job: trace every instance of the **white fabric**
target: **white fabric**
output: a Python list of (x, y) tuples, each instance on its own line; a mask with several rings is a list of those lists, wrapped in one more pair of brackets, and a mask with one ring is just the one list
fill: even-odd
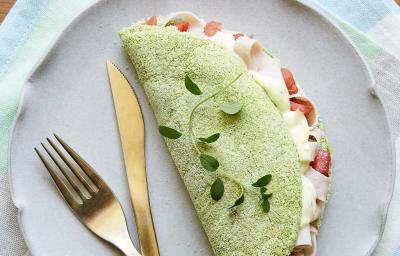
[[(390, 127), (393, 137), (396, 141), (395, 146), (396, 153), (397, 173), (395, 180), (396, 184), (393, 193), (393, 197), (389, 209), (386, 226), (383, 234), (382, 239), (374, 253), (373, 256), (385, 256), (400, 255), (400, 190), (400, 62), (392, 56), (384, 52), (377, 58), (375, 63), (371, 65), (377, 82), (376, 87), (378, 94), (383, 98), (387, 113)], [(397, 250), (397, 254), (392, 253)]]
[(8, 179), (8, 175), (4, 175), (4, 176), (0, 178), (0, 231), (0, 256), (17, 255), (23, 255), (26, 253), (27, 249), (20, 232), (17, 220), (17, 211), (13, 205), (10, 196), (10, 192)]
[[(366, 33), (371, 39), (372, 37), (374, 41), (384, 48), (388, 50), (388, 52), (399, 59), (400, 59), (400, 28), (399, 24), (400, 24), (400, 16), (394, 13), (390, 13)], [(390, 40), (387, 39), (390, 38)]]

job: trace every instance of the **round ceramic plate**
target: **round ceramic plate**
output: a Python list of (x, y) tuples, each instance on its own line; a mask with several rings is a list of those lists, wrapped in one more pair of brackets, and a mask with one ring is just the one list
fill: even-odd
[[(106, 60), (110, 60), (120, 67), (133, 85), (138, 84), (134, 70), (122, 48), (117, 33), (120, 29), (139, 19), (152, 15), (160, 15), (179, 10), (189, 10), (208, 20), (219, 20), (228, 28), (254, 34), (269, 50), (294, 72), (299, 83), (316, 103), (325, 122), (326, 130), (332, 144), (334, 156), (334, 168), (332, 196), (326, 212), (319, 238), (319, 255), (366, 255), (371, 252), (379, 239), (385, 219), (390, 190), (392, 170), (391, 145), (384, 111), (379, 100), (370, 94), (370, 88), (374, 83), (363, 61), (344, 35), (324, 17), (311, 9), (294, 1), (248, 1), (235, 4), (224, 0), (202, 1), (158, 1), (122, 0), (118, 1), (102, 1), (83, 13), (64, 32), (26, 84), (24, 95), (15, 124), (11, 145), (10, 160), (13, 199), (20, 212), (20, 223), (27, 243), (33, 255), (119, 255), (118, 251), (93, 235), (82, 226), (64, 203), (33, 149), (54, 132), (61, 136), (89, 162), (109, 184), (121, 202), (127, 217), (130, 232), (138, 248), (133, 215), (129, 197), (117, 127), (106, 69)], [(153, 114), (140, 86), (134, 86), (143, 110), (146, 128), (146, 155), (150, 195), (156, 230), (162, 255), (211, 255), (212, 251), (183, 184), (173, 164), (162, 139), (158, 133)]]

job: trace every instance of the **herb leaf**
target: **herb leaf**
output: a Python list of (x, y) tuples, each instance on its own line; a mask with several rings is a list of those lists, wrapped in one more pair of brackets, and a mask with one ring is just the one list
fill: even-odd
[(197, 95), (201, 95), (202, 93), (198, 86), (194, 83), (188, 75), (186, 75), (185, 78), (185, 86), (192, 94)]
[(261, 187), (265, 186), (269, 184), (272, 178), (272, 175), (270, 174), (268, 174), (264, 176), (259, 179), (254, 183), (253, 182), (252, 186), (257, 187)]
[(263, 200), (267, 200), (272, 197), (272, 193), (268, 193), (270, 194), (263, 194), (262, 196)]
[(200, 155), (200, 160), (202, 167), (211, 172), (213, 172), (217, 170), (219, 166), (219, 163), (217, 159), (209, 155), (203, 153), (203, 154)]
[(262, 204), (261, 205), (264, 212), (267, 213), (270, 211), (270, 204), (268, 200), (263, 200)]
[(224, 103), (221, 107), (221, 110), (227, 114), (232, 115), (237, 114), (242, 108), (243, 104), (239, 102), (231, 101), (232, 102), (228, 102)]
[(218, 201), (221, 199), (224, 193), (224, 185), (223, 181), (219, 178), (217, 178), (213, 183), (210, 190), (210, 193), (213, 200)]
[(197, 139), (199, 140), (199, 141), (207, 143), (212, 143), (218, 140), (220, 136), (220, 133), (215, 133), (217, 134), (214, 134), (206, 138), (201, 137)]
[(260, 193), (263, 195), (267, 190), (267, 188), (265, 187), (260, 187)]
[(172, 139), (177, 139), (181, 137), (182, 135), (182, 133), (172, 128), (171, 128), (164, 126), (159, 126), (159, 130), (160, 134), (164, 136), (165, 137)]
[(241, 195), (230, 208), (231, 209), (242, 204), (244, 201), (244, 194), (242, 193)]

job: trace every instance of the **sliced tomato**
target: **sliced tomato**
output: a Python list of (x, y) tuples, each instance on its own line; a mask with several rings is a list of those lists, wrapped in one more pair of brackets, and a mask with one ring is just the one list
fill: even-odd
[(289, 95), (295, 94), (299, 91), (298, 90), (296, 83), (292, 74), (290, 70), (285, 68), (281, 68), (281, 72), (285, 82), (287, 88), (289, 93)]
[(157, 18), (156, 16), (152, 16), (144, 23), (147, 25), (157, 25)]
[(189, 27), (189, 23), (188, 22), (184, 22), (184, 21), (176, 25), (179, 31), (181, 32), (185, 32), (187, 31)]
[(290, 98), (290, 110), (293, 111), (299, 110), (299, 111), (304, 113), (305, 117), (306, 116), (311, 112), (312, 112), (313, 108), (312, 104), (310, 102), (296, 98)]
[(311, 162), (311, 167), (314, 169), (327, 177), (329, 177), (329, 174), (331, 162), (331, 157), (330, 152), (322, 149), (320, 149), (317, 153), (317, 154), (313, 162)]
[(207, 23), (204, 28), (204, 34), (210, 37), (214, 35), (219, 31), (221, 31), (222, 27), (222, 24), (219, 22), (213, 21), (211, 21)]
[(244, 36), (244, 34), (240, 32), (241, 33), (237, 33), (233, 34), (234, 39), (236, 40), (240, 37)]

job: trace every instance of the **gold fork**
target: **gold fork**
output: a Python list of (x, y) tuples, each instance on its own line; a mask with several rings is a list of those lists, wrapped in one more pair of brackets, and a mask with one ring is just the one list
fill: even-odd
[(83, 173), (72, 163), (48, 137), (47, 140), (54, 150), (71, 171), (71, 176), (67, 172), (67, 168), (63, 167), (56, 158), (42, 142), (41, 144), (49, 156), (60, 170), (65, 179), (62, 178), (40, 152), (36, 147), (34, 149), (45, 166), (63, 197), (66, 202), (75, 215), (88, 229), (101, 238), (117, 247), (127, 256), (141, 256), (133, 245), (129, 235), (124, 214), (120, 204), (113, 193), (107, 185), (91, 166), (58, 136), (54, 134), (55, 137), (60, 144), (81, 169)]

